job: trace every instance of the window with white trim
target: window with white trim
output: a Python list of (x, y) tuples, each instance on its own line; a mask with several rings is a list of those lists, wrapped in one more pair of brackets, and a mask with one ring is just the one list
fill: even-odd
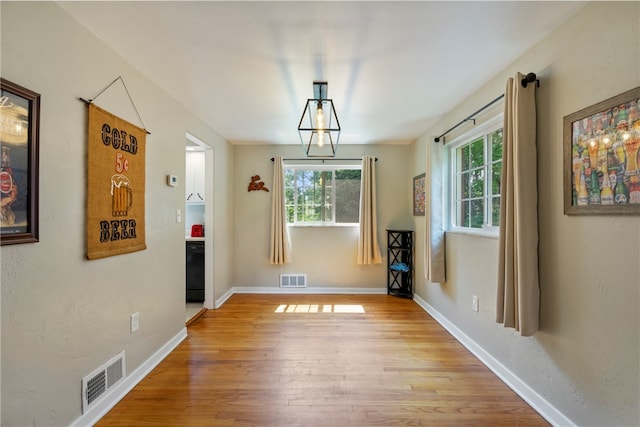
[(503, 136), (502, 121), (496, 119), (479, 128), (476, 132), (469, 134), (453, 142), (449, 148), (450, 168), (450, 230), (454, 230), (498, 234), (500, 211), (500, 186), (502, 162), (502, 148)]
[(346, 166), (322, 165), (304, 166), (284, 165), (285, 194), (285, 205), (287, 223), (291, 225), (354, 225), (359, 223), (360, 182), (361, 174), (361, 165)]

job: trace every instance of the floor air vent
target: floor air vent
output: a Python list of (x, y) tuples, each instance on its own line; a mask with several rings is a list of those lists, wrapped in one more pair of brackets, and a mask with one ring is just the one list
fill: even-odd
[(306, 287), (307, 283), (307, 279), (306, 274), (280, 274), (280, 288), (302, 288)]
[(97, 402), (102, 398), (109, 389), (121, 381), (125, 375), (125, 356), (124, 351), (119, 354), (104, 364), (82, 379), (82, 410), (84, 414)]

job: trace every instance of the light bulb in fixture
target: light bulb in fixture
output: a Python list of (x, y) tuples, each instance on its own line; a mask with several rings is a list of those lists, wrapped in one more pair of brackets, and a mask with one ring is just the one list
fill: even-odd
[(319, 128), (318, 137), (318, 147), (323, 147), (324, 145), (324, 131), (323, 133), (324, 125), (324, 118), (322, 102), (321, 100), (317, 105), (316, 122), (316, 126), (318, 130)]
[(323, 111), (322, 102), (318, 102), (316, 115), (317, 127), (319, 129), (324, 129), (324, 116)]

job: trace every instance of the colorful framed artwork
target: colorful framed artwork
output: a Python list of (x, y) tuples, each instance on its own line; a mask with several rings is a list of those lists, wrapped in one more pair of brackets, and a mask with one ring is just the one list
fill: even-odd
[(38, 242), (38, 200), (39, 134), (40, 95), (30, 90), (4, 79), (0, 77), (0, 139), (1, 153), (0, 176), (0, 244), (3, 245)]
[(640, 86), (572, 114), (564, 117), (564, 214), (572, 215), (640, 214)]
[(413, 216), (424, 216), (426, 207), (425, 184), (425, 173), (413, 177)]

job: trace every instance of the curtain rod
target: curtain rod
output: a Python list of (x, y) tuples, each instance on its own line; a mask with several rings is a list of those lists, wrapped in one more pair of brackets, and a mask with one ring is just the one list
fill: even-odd
[[(475, 116), (486, 109), (494, 104), (504, 98), (504, 93), (490, 102), (461, 121), (437, 137), (434, 138), (434, 142), (439, 142), (441, 138), (455, 129), (468, 121), (473, 121), (475, 126)], [(531, 83), (536, 82), (538, 88), (539, 86), (539, 80), (536, 75), (536, 74), (531, 72), (526, 75), (521, 81), (521, 85), (525, 88)]]
[[(312, 158), (283, 158), (283, 161), (322, 161), (324, 162), (325, 160), (330, 161), (360, 161), (363, 159), (361, 158), (332, 158), (334, 157), (327, 158), (315, 157), (317, 158), (310, 157)], [(273, 162), (275, 159), (272, 157), (270, 160)], [(377, 163), (378, 159), (376, 156), (375, 160)]]

